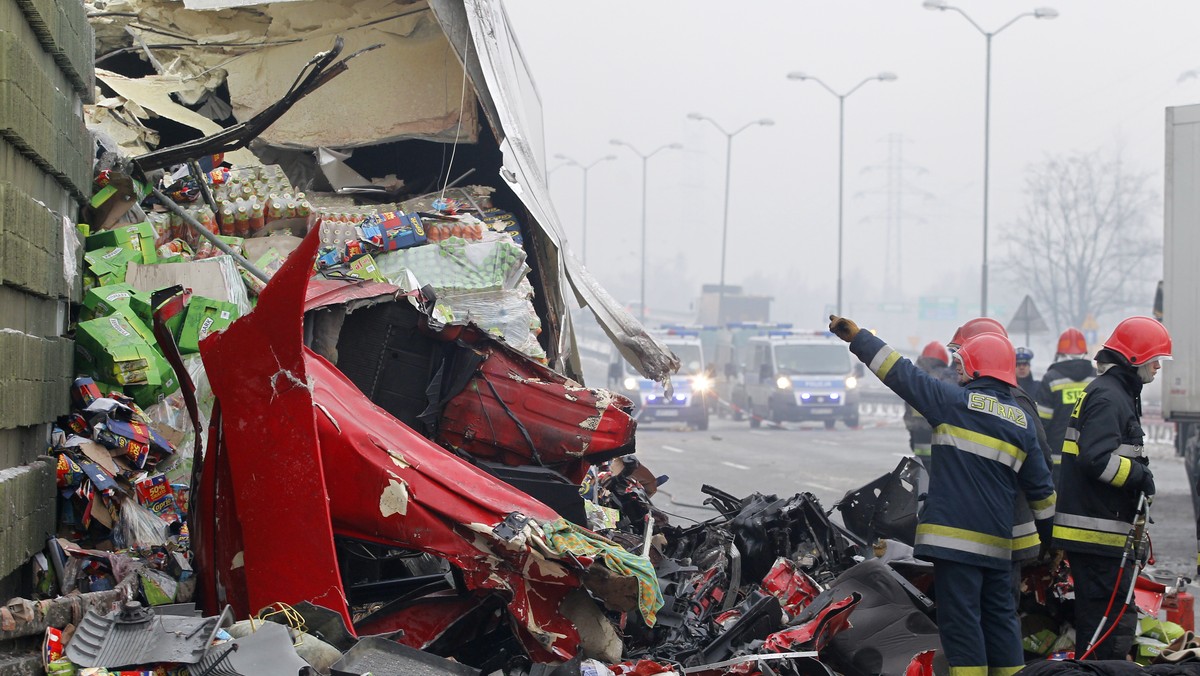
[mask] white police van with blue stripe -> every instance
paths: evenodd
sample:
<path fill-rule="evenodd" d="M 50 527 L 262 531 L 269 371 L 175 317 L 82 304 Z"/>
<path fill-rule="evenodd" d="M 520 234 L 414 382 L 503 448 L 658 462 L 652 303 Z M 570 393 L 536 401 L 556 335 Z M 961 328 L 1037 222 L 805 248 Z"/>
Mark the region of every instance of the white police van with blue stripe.
<path fill-rule="evenodd" d="M 679 358 L 681 366 L 678 372 L 671 376 L 672 394 L 668 397 L 661 383 L 646 379 L 616 354 L 610 366 L 608 388 L 627 397 L 634 403 L 635 415 L 639 425 L 654 422 L 684 422 L 697 430 L 707 430 L 709 421 L 709 399 L 712 395 L 713 377 L 707 367 L 699 334 L 693 331 L 672 330 L 656 338 Z"/>
<path fill-rule="evenodd" d="M 750 338 L 743 352 L 742 382 L 735 390 L 734 404 L 747 411 L 751 427 L 759 427 L 763 420 L 778 422 L 822 421 L 827 428 L 833 428 L 838 419 L 849 427 L 857 427 L 859 423 L 859 406 L 858 379 L 863 375 L 862 366 L 852 359 L 846 344 L 825 331 L 771 331 L 767 335 Z"/>

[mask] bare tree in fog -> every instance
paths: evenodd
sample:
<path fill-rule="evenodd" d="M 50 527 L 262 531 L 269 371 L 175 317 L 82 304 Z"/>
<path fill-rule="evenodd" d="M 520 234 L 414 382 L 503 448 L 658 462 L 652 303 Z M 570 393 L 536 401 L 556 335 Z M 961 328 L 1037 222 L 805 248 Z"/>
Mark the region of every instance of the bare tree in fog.
<path fill-rule="evenodd" d="M 1156 257 L 1161 255 L 1161 239 L 1151 225 L 1159 198 L 1151 186 L 1152 174 L 1128 168 L 1118 155 L 1109 158 L 1098 151 L 1048 159 L 1027 169 L 1025 191 L 1028 199 L 1022 216 L 1004 238 L 1012 252 L 1006 261 L 1009 274 L 1018 284 L 1024 284 L 1058 329 L 1081 326 L 1089 314 L 1097 317 L 1105 313 L 1149 304 L 1148 282 L 1159 268 Z"/>

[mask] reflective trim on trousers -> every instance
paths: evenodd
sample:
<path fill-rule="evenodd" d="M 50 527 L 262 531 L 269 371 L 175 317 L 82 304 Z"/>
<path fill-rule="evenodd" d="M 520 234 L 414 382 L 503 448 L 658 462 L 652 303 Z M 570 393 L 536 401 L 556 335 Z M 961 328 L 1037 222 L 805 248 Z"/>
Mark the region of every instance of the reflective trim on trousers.
<path fill-rule="evenodd" d="M 1012 538 L 1000 537 L 963 529 L 932 524 L 918 524 L 915 543 L 972 553 L 1003 560 L 1011 560 Z"/>

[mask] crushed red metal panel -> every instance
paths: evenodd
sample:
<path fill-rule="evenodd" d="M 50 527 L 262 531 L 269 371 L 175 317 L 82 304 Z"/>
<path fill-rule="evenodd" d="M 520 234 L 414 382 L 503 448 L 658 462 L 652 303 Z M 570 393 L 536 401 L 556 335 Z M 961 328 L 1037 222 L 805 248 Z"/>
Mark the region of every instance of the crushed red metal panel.
<path fill-rule="evenodd" d="M 558 612 L 562 597 L 579 586 L 577 573 L 533 546 L 538 537 L 537 522 L 558 519 L 555 511 L 449 453 L 376 407 L 336 368 L 302 345 L 302 308 L 317 241 L 314 230 L 263 292 L 256 310 L 200 346 L 221 408 L 222 436 L 216 462 L 228 461 L 230 484 L 217 483 L 213 505 L 232 498 L 244 546 L 246 592 L 249 608 L 308 600 L 350 616 L 334 549 L 334 535 L 431 553 L 458 566 L 468 588 L 482 593 L 497 592 L 506 598 L 516 634 L 535 661 L 568 660 L 578 650 L 579 638 L 574 626 Z M 214 540 L 216 574 L 222 584 L 232 583 L 229 569 L 218 565 L 229 558 L 229 538 Z M 529 518 L 502 536 L 501 526 L 514 514 Z"/>
<path fill-rule="evenodd" d="M 586 388 L 503 346 L 479 342 L 473 347 L 483 360 L 464 389 L 446 403 L 439 425 L 438 441 L 478 458 L 514 465 L 542 465 L 554 468 L 577 484 L 582 481 L 590 466 L 633 451 L 637 425 L 629 413 L 632 405 L 628 399 L 606 390 Z"/>
<path fill-rule="evenodd" d="M 309 282 L 305 293 L 304 312 L 333 305 L 346 305 L 357 301 L 375 299 L 384 300 L 401 292 L 401 288 L 386 283 L 358 280 L 334 280 L 313 278 Z"/>
<path fill-rule="evenodd" d="M 256 610 L 278 601 L 293 602 L 307 600 L 339 611 L 350 624 L 350 613 L 341 591 L 326 477 L 318 440 L 310 383 L 304 361 L 302 308 L 313 258 L 319 242 L 315 229 L 284 265 L 262 293 L 256 311 L 202 342 L 201 352 L 210 383 L 222 411 L 222 447 L 219 457 L 227 460 L 232 481 L 227 493 L 217 493 L 213 505 L 232 498 L 242 536 L 248 608 Z M 229 553 L 216 551 L 217 562 Z"/>

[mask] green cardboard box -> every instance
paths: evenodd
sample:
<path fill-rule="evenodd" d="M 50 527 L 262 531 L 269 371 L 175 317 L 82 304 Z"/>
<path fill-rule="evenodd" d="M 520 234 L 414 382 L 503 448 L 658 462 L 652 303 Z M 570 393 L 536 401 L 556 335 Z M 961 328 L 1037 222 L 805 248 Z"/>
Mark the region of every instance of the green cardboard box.
<path fill-rule="evenodd" d="M 199 352 L 198 343 L 210 334 L 224 330 L 238 318 L 238 310 L 236 304 L 194 295 L 188 303 L 178 340 L 180 353 L 186 354 Z"/>
<path fill-rule="evenodd" d="M 386 282 L 385 278 L 381 274 L 373 257 L 368 254 L 360 257 L 350 263 L 350 275 L 365 280 L 380 282 Z"/>
<path fill-rule="evenodd" d="M 125 282 L 126 269 L 129 262 L 140 260 L 141 254 L 126 247 L 102 247 L 101 248 L 86 252 L 84 258 L 86 270 L 85 281 L 85 287 L 91 282 L 90 287 L 111 285 Z"/>
<path fill-rule="evenodd" d="M 134 292 L 129 300 L 129 307 L 135 316 L 153 332 L 153 309 L 151 301 L 152 292 Z M 167 327 L 177 342 L 183 322 L 184 313 L 178 313 L 167 322 Z M 158 340 L 154 338 L 148 341 L 156 345 Z"/>
<path fill-rule="evenodd" d="M 78 371 L 92 374 L 97 380 L 125 385 L 132 384 L 151 384 L 152 378 L 158 380 L 157 384 L 161 384 L 161 377 L 154 378 L 152 363 L 161 358 L 121 313 L 80 322 L 77 326 L 75 340 Z"/>
<path fill-rule="evenodd" d="M 149 264 L 156 263 L 158 259 L 156 245 L 156 233 L 152 223 L 145 221 L 137 224 L 122 226 L 114 229 L 94 233 L 85 238 L 85 250 L 89 251 L 107 247 L 124 247 L 138 253 L 141 259 L 137 262 Z"/>
<path fill-rule="evenodd" d="M 105 286 L 94 287 L 84 294 L 82 301 L 84 306 L 83 319 L 91 319 L 129 310 L 131 296 L 136 292 L 129 284 L 121 283 Z"/>
<path fill-rule="evenodd" d="M 151 406 L 159 402 L 161 398 L 168 396 L 180 388 L 174 371 L 164 357 L 155 350 L 153 357 L 149 364 L 147 384 L 132 385 L 124 388 L 125 393 L 134 399 L 138 406 L 144 408 Z"/>

